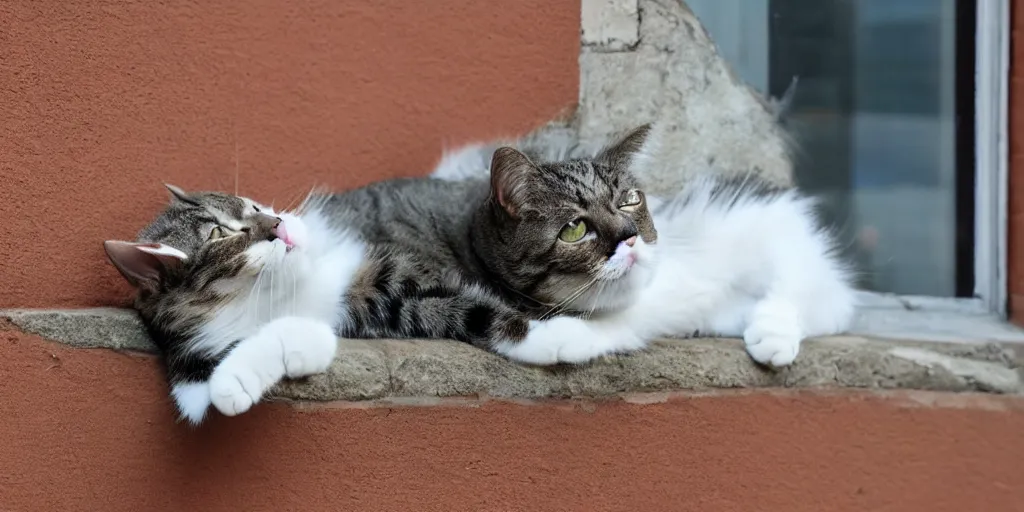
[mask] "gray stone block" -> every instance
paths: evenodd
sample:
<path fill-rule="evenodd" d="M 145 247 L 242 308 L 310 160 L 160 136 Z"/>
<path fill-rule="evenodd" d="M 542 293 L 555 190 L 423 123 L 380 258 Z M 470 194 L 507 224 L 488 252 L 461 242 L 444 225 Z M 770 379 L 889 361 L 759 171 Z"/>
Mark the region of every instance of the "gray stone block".
<path fill-rule="evenodd" d="M 502 397 L 527 397 L 560 396 L 565 392 L 551 369 L 509 364 L 504 358 L 463 343 L 436 340 L 412 341 L 389 340 L 381 342 L 388 354 L 393 396 L 436 396 L 441 397 L 483 395 Z"/>
<path fill-rule="evenodd" d="M 649 392 L 743 388 L 813 388 L 908 389 L 956 392 L 969 391 L 1018 394 L 1024 392 L 1018 344 L 978 343 L 935 343 L 850 336 L 837 336 L 806 341 L 795 364 L 782 370 L 767 369 L 750 361 L 740 340 L 704 338 L 657 341 L 647 349 L 633 354 L 605 357 L 584 366 L 527 367 L 468 345 L 452 341 L 341 340 L 336 361 L 325 374 L 279 384 L 272 393 L 276 398 L 305 401 L 427 400 L 440 397 L 562 398 L 573 397 L 602 397 Z M 0 321 L 28 333 L 76 347 L 155 352 L 135 313 L 126 310 L 97 309 L 89 310 L 0 310 Z"/>
<path fill-rule="evenodd" d="M 361 340 L 340 339 L 336 359 L 326 373 L 292 381 L 283 381 L 270 393 L 275 396 L 304 401 L 331 401 L 335 400 L 358 401 L 384 398 L 391 395 L 392 386 L 389 377 L 388 358 L 380 343 Z"/>
<path fill-rule="evenodd" d="M 0 312 L 0 317 L 7 320 L 24 331 L 80 348 L 108 348 L 118 350 L 130 350 L 155 353 L 156 349 L 134 310 L 113 308 L 94 308 L 77 310 L 8 310 Z"/>

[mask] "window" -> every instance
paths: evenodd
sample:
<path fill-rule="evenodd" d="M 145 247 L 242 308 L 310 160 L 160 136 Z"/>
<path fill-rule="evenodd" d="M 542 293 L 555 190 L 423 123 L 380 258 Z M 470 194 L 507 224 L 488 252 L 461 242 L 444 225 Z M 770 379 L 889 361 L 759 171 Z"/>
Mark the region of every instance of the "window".
<path fill-rule="evenodd" d="M 985 301 L 987 310 L 1000 312 L 1005 291 L 997 283 L 1005 265 L 1001 263 L 998 198 L 1005 187 L 1005 164 L 998 158 L 998 147 L 977 135 L 984 133 L 995 141 L 1000 124 L 992 116 L 1005 118 L 1005 104 L 999 104 L 999 87 L 1005 88 L 1005 71 L 1001 66 L 1008 11 L 1004 0 L 688 0 L 725 58 L 750 85 L 777 98 L 783 95 L 796 76 L 798 80 L 785 122 L 796 143 L 795 174 L 799 186 L 824 199 L 823 216 L 841 232 L 848 255 L 861 271 L 859 284 L 864 290 L 908 296 L 924 296 Z"/>

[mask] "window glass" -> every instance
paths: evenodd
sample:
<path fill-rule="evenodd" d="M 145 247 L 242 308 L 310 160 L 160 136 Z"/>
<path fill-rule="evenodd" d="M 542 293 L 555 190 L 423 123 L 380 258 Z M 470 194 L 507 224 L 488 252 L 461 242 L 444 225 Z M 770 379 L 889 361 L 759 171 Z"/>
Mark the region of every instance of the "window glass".
<path fill-rule="evenodd" d="M 971 73 L 973 60 L 965 61 L 965 55 L 973 55 L 973 4 L 954 0 L 686 0 L 715 40 L 720 52 L 750 85 L 779 98 L 796 75 L 799 81 L 786 124 L 796 143 L 796 176 L 799 186 L 824 199 L 824 218 L 840 230 L 847 253 L 860 270 L 860 285 L 865 289 L 902 294 L 943 296 L 970 295 L 973 284 L 973 178 L 971 136 L 973 112 L 972 84 L 961 73 Z"/>

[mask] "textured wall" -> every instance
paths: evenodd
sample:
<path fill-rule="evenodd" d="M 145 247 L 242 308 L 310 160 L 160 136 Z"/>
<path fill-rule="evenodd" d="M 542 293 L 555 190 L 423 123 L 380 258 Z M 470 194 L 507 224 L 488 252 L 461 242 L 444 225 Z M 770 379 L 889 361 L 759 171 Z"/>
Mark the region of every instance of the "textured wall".
<path fill-rule="evenodd" d="M 654 134 L 660 141 L 653 164 L 637 171 L 646 192 L 658 195 L 672 195 L 694 175 L 710 171 L 727 174 L 755 173 L 782 186 L 794 183 L 790 136 L 776 124 L 777 102 L 768 99 L 742 81 L 734 71 L 733 64 L 723 59 L 710 36 L 683 0 L 582 0 L 580 72 L 580 102 L 574 118 L 545 127 L 538 132 L 578 141 L 577 154 L 592 153 L 611 140 L 643 123 L 654 122 Z"/>
<path fill-rule="evenodd" d="M 152 357 L 102 350 L 72 349 L 0 327 L 0 419 L 0 511 L 259 511 L 300 510 L 453 512 L 462 511 L 612 511 L 949 512 L 1019 510 L 1024 500 L 1024 435 L 1024 403 L 1020 396 L 911 394 L 889 399 L 862 393 L 755 393 L 680 397 L 661 403 L 558 401 L 519 404 L 466 400 L 462 404 L 380 407 L 346 403 L 308 405 L 264 404 L 238 418 L 214 417 L 199 430 L 175 423 L 160 370 Z"/>
<path fill-rule="evenodd" d="M 0 177 L 0 216 L 6 225 L 0 238 L 0 307 L 70 307 L 124 304 L 128 291 L 104 258 L 100 243 L 106 238 L 131 238 L 167 198 L 161 180 L 189 188 L 234 189 L 237 175 L 240 192 L 268 202 L 289 203 L 315 183 L 346 188 L 393 176 L 425 174 L 443 145 L 525 131 L 572 108 L 577 101 L 580 9 L 579 1 L 513 0 L 496 4 L 474 0 L 380 1 L 343 0 L 296 2 L 282 0 L 183 2 L 17 0 L 0 2 Z"/>

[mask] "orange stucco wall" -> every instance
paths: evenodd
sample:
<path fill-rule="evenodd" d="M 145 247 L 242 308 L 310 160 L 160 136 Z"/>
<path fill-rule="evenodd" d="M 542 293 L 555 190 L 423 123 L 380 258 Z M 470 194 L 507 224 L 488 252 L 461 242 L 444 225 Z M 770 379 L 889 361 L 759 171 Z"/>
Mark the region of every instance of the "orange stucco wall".
<path fill-rule="evenodd" d="M 361 404 L 262 404 L 238 419 L 215 416 L 199 430 L 175 423 L 160 366 L 151 356 L 69 348 L 0 326 L 0 512 L 67 510 L 141 511 L 238 510 L 585 511 L 1007 511 L 1024 510 L 1024 404 L 1021 397 L 905 395 L 890 397 L 856 393 L 732 394 L 678 397 L 645 405 L 623 402 L 467 403 L 429 407 L 386 407 Z M 165 201 L 162 180 L 190 188 L 235 189 L 263 200 L 287 203 L 316 183 L 344 189 L 384 177 L 423 174 L 444 145 L 524 131 L 573 107 L 578 93 L 579 0 L 346 0 L 207 2 L 0 0 L 0 277 L 0 307 L 76 307 L 124 304 L 129 293 L 102 255 L 102 239 L 131 237 Z"/>
<path fill-rule="evenodd" d="M 288 203 L 317 183 L 344 189 L 387 177 L 425 174 L 445 144 L 523 132 L 574 107 L 578 96 L 579 0 L 514 0 L 497 3 L 477 0 L 318 0 L 295 2 L 280 0 L 177 2 L 110 0 L 91 2 L 37 0 L 0 2 L 0 214 L 5 224 L 0 240 L 0 307 L 76 307 L 124 304 L 128 292 L 103 255 L 100 242 L 109 238 L 131 238 L 165 201 L 162 180 L 188 188 L 235 189 L 268 202 Z"/>
<path fill-rule="evenodd" d="M 861 394 L 733 394 L 681 397 L 654 404 L 566 402 L 519 404 L 492 402 L 459 406 L 403 407 L 360 407 L 349 404 L 306 405 L 264 404 L 237 418 L 216 417 L 196 431 L 175 422 L 158 365 L 152 357 L 69 348 L 0 329 L 0 439 L 0 511 L 261 511 L 298 510 L 451 512 L 464 511 L 610 511 L 961 512 L 968 511 L 1007 512 L 1024 510 L 1024 403 L 1020 397 L 956 395 L 885 398 Z"/>

